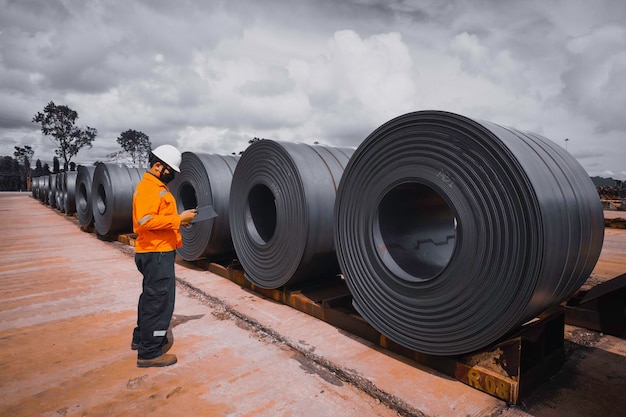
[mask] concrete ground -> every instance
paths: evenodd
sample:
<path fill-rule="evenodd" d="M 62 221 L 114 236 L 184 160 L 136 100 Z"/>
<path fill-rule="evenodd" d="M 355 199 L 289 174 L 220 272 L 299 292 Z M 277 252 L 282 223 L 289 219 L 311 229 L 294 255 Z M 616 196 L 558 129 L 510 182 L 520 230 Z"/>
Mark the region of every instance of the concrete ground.
<path fill-rule="evenodd" d="M 132 247 L 116 242 L 107 242 L 80 230 L 76 220 L 42 204 L 26 193 L 0 193 L 0 228 L 3 240 L 0 249 L 0 416 L 348 416 L 537 416 L 626 417 L 626 340 L 566 325 L 567 359 L 561 370 L 515 407 L 421 365 L 394 354 L 303 313 L 250 292 L 228 280 L 188 263 L 181 262 L 175 267 L 179 282 L 176 309 L 172 324 L 175 341 L 172 350 L 180 360 L 174 367 L 137 369 L 135 352 L 129 347 L 136 316 L 136 306 L 142 279 L 134 264 Z M 626 230 L 607 229 L 602 258 L 589 280 L 593 284 L 626 272 Z"/>

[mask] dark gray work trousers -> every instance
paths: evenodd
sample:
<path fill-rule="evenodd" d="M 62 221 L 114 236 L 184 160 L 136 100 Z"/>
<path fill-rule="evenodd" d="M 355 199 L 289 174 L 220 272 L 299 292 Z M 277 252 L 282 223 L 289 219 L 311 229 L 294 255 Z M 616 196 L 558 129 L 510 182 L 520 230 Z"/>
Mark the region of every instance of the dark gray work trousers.
<path fill-rule="evenodd" d="M 163 355 L 163 346 L 166 342 L 166 334 L 174 311 L 176 286 L 174 269 L 175 259 L 175 251 L 168 252 L 135 253 L 135 262 L 138 269 L 143 275 L 142 291 L 138 304 L 137 325 L 133 333 L 133 343 L 138 343 L 138 359 L 152 359 Z"/>

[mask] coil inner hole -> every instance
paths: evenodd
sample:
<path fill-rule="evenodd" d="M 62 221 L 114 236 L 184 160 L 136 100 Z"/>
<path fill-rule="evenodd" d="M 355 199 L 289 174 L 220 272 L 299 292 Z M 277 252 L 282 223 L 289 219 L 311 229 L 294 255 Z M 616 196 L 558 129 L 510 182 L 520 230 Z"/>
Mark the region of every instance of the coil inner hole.
<path fill-rule="evenodd" d="M 255 241 L 260 244 L 265 244 L 272 238 L 275 232 L 277 223 L 277 218 L 276 203 L 274 195 L 268 187 L 261 184 L 257 184 L 250 190 L 247 201 L 246 220 L 246 224 L 248 232 Z"/>
<path fill-rule="evenodd" d="M 192 209 L 198 207 L 198 203 L 196 191 L 194 187 L 190 183 L 186 182 L 180 187 L 179 196 L 184 210 Z"/>
<path fill-rule="evenodd" d="M 87 192 L 85 184 L 81 182 L 79 186 L 79 190 L 77 202 L 77 208 L 78 206 L 81 212 L 81 213 L 86 211 L 87 209 Z"/>
<path fill-rule="evenodd" d="M 96 206 L 99 213 L 99 214 L 103 215 L 106 211 L 106 192 L 104 187 L 101 183 L 100 185 L 99 183 L 98 188 L 96 195 Z"/>
<path fill-rule="evenodd" d="M 397 276 L 408 281 L 416 282 L 432 279 L 441 273 L 451 260 L 454 251 L 456 239 L 456 221 L 453 211 L 444 198 L 434 189 L 424 184 L 414 182 L 400 184 L 389 191 L 382 200 L 378 208 L 378 220 L 374 241 L 383 263 Z"/>

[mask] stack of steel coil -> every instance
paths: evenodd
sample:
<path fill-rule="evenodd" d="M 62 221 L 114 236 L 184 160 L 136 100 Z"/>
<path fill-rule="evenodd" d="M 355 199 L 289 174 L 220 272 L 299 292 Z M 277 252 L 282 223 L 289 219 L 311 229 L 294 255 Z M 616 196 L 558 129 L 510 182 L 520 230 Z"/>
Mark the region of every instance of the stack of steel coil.
<path fill-rule="evenodd" d="M 602 207 L 590 178 L 573 157 L 554 143 L 538 135 L 439 111 L 423 111 L 403 115 L 384 124 L 367 137 L 357 149 L 345 170 L 337 195 L 335 211 L 335 236 L 339 261 L 356 309 L 372 326 L 391 339 L 411 349 L 435 355 L 463 354 L 487 346 L 521 324 L 571 296 L 587 279 L 600 254 L 604 230 Z"/>
<path fill-rule="evenodd" d="M 321 279 L 339 274 L 333 236 L 333 211 L 336 189 L 344 169 L 354 149 L 307 145 L 303 144 L 261 140 L 250 145 L 239 160 L 233 176 L 230 197 L 230 227 L 236 253 L 248 280 L 261 288 L 277 288 L 286 284 L 315 279 Z"/>
<path fill-rule="evenodd" d="M 443 111 L 420 111 L 394 118 L 371 133 L 357 149 L 263 140 L 251 144 L 242 157 L 186 152 L 182 154 L 181 171 L 169 186 L 180 211 L 212 205 L 218 216 L 181 229 L 184 246 L 177 251 L 184 260 L 238 258 L 249 281 L 260 288 L 277 288 L 290 284 L 331 279 L 342 272 L 357 311 L 372 326 L 392 340 L 408 348 L 433 355 L 461 355 L 488 346 L 547 309 L 568 299 L 586 281 L 598 260 L 605 232 L 602 207 L 588 174 L 567 151 L 538 135 Z M 78 172 L 42 176 L 33 180 L 33 196 L 68 213 L 75 207 L 81 227 L 94 225 L 99 235 L 132 231 L 132 197 L 145 169 L 100 162 L 96 167 L 78 166 Z"/>
<path fill-rule="evenodd" d="M 232 155 L 218 155 L 214 154 L 183 152 L 180 168 L 181 171 L 170 185 L 170 189 L 177 202 L 178 211 L 199 207 L 212 206 L 219 216 L 203 221 L 195 222 L 189 226 L 181 228 L 183 246 L 176 251 L 184 259 L 190 261 L 201 259 L 208 259 L 217 260 L 232 257 L 234 253 L 229 224 L 229 200 L 232 177 L 239 157 Z"/>

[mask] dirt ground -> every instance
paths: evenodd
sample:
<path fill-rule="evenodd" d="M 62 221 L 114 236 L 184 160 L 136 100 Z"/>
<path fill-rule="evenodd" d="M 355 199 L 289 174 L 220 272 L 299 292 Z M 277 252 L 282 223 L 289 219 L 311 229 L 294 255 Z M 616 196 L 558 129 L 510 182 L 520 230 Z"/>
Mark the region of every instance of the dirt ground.
<path fill-rule="evenodd" d="M 514 407 L 428 368 L 382 349 L 303 313 L 250 292 L 221 277 L 187 263 L 175 266 L 179 282 L 175 316 L 172 324 L 175 341 L 172 351 L 180 360 L 173 367 L 140 369 L 135 366 L 136 354 L 129 347 L 141 282 L 132 257 L 132 248 L 117 242 L 107 242 L 79 229 L 74 219 L 38 202 L 26 193 L 0 193 L 0 226 L 4 236 L 0 254 L 0 416 L 360 416 L 480 416 L 525 417 L 562 416 L 601 417 L 626 416 L 626 340 L 567 325 L 565 329 L 566 360 L 560 370 Z M 606 229 L 602 256 L 588 283 L 589 287 L 626 272 L 626 230 Z"/>

